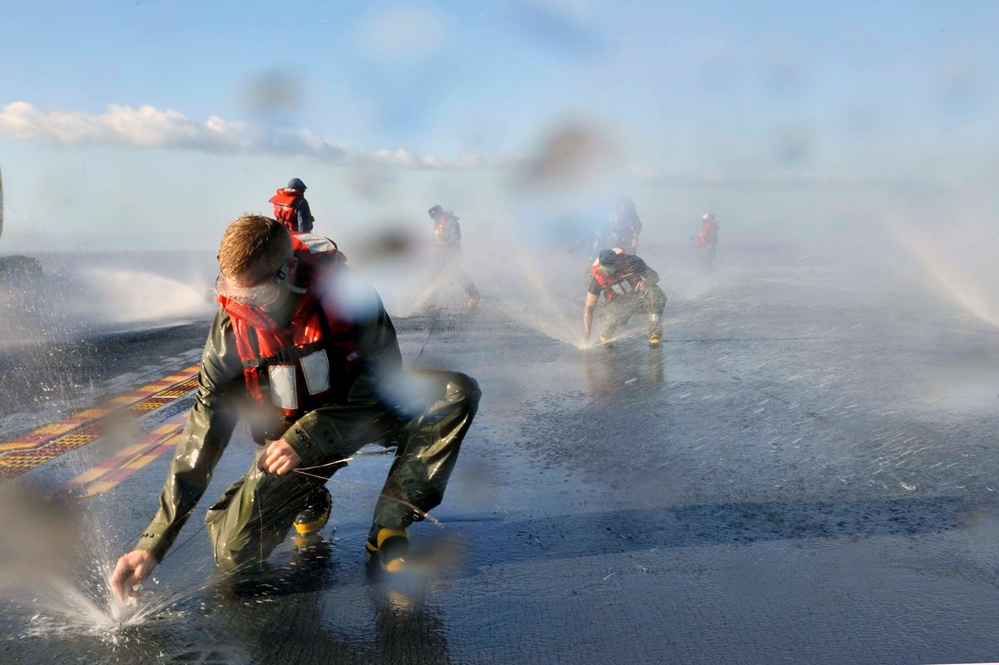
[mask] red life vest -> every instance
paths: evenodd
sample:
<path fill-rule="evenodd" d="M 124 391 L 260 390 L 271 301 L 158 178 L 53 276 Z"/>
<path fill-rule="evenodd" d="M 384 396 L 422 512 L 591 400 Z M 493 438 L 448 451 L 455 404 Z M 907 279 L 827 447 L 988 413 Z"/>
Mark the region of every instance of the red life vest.
<path fill-rule="evenodd" d="M 218 301 L 229 314 L 248 392 L 265 410 L 250 419 L 252 434 L 257 441 L 279 438 L 289 426 L 308 412 L 330 403 L 345 403 L 349 392 L 359 373 L 363 361 L 354 333 L 354 320 L 327 286 L 341 260 L 335 244 L 325 237 L 300 233 L 291 235 L 294 252 L 307 276 L 307 292 L 300 296 L 290 323 L 282 327 L 263 311 L 219 295 Z"/>
<path fill-rule="evenodd" d="M 613 252 L 624 258 L 618 262 L 619 269 L 613 274 L 604 273 L 599 270 L 599 259 L 592 264 L 592 273 L 602 290 L 607 302 L 612 301 L 615 295 L 624 295 L 635 291 L 639 283 L 643 281 L 641 276 L 634 272 L 630 262 L 622 249 L 614 247 Z"/>
<path fill-rule="evenodd" d="M 434 220 L 432 230 L 432 236 L 435 246 L 442 249 L 457 247 L 460 237 L 457 233 L 452 233 L 457 225 L 458 218 L 450 211 L 445 211 L 438 219 Z"/>
<path fill-rule="evenodd" d="M 715 235 L 717 232 L 717 222 L 711 221 L 706 221 L 702 223 L 702 228 L 697 238 L 698 244 L 702 246 L 713 244 Z"/>
<path fill-rule="evenodd" d="M 297 202 L 303 198 L 302 193 L 295 190 L 288 190 L 281 187 L 270 200 L 273 205 L 274 218 L 293 231 L 298 231 L 297 209 L 296 208 Z"/>

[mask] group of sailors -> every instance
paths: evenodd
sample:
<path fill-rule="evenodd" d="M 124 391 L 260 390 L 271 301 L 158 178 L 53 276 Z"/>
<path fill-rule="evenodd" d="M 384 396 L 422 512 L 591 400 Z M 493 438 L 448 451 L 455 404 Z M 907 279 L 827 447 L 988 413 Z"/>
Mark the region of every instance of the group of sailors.
<path fill-rule="evenodd" d="M 642 223 L 632 198 L 621 195 L 606 224 L 592 234 L 592 263 L 589 267 L 589 281 L 583 315 L 584 340 L 589 341 L 596 307 L 602 294 L 605 306 L 600 343 L 605 344 L 612 340 L 617 329 L 624 325 L 632 315 L 643 313 L 648 316 L 648 339 L 651 347 L 662 344 L 662 316 L 667 298 L 659 286 L 659 274 L 637 255 L 638 239 L 642 229 Z M 431 236 L 436 251 L 428 309 L 436 308 L 438 291 L 447 279 L 456 282 L 467 295 L 467 308 L 472 309 L 479 303 L 480 293 L 472 280 L 460 265 L 461 233 L 459 218 L 450 210 L 434 204 L 428 211 L 432 223 Z M 305 196 L 306 186 L 300 178 L 293 178 L 271 198 L 274 217 L 292 232 L 311 233 L 315 220 Z M 702 216 L 700 232 L 693 238 L 703 266 L 708 273 L 712 270 L 718 242 L 718 224 L 713 214 L 707 213 Z"/>

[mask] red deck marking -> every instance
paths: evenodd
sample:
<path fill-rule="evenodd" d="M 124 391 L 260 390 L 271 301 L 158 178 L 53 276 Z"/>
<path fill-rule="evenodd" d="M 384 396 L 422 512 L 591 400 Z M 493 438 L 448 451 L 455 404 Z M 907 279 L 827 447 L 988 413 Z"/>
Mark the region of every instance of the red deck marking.
<path fill-rule="evenodd" d="M 123 420 L 133 420 L 189 394 L 196 389 L 199 365 L 195 365 L 92 408 L 87 409 L 56 423 L 51 423 L 16 439 L 0 444 L 0 483 L 16 477 L 69 451 L 85 445 L 107 433 L 113 423 Z"/>

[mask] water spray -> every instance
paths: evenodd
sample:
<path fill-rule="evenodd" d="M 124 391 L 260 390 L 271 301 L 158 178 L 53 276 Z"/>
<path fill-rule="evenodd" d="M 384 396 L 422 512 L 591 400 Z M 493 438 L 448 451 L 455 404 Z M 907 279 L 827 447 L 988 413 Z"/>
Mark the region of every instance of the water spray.
<path fill-rule="evenodd" d="M 922 265 L 933 278 L 937 285 L 941 287 L 964 309 L 979 319 L 999 329 L 999 313 L 994 295 L 986 292 L 982 285 L 974 280 L 961 268 L 936 244 L 931 243 L 927 237 L 911 228 L 903 229 L 896 225 L 893 229 L 898 240 Z"/>

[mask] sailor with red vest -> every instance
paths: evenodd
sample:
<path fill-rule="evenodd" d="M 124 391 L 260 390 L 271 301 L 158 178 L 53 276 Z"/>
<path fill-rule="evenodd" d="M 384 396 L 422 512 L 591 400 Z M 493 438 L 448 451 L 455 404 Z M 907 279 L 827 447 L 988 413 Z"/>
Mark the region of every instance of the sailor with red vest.
<path fill-rule="evenodd" d="M 709 249 L 713 252 L 716 248 L 718 235 L 718 225 L 713 214 L 707 212 L 702 218 L 702 226 L 696 240 L 699 246 L 704 248 Z"/>
<path fill-rule="evenodd" d="M 436 249 L 435 266 L 432 281 L 434 285 L 429 300 L 431 309 L 436 307 L 437 297 L 442 281 L 453 280 L 459 284 L 468 297 L 467 307 L 472 310 L 479 301 L 479 292 L 470 278 L 461 267 L 459 257 L 460 253 L 461 233 L 458 217 L 450 210 L 446 211 L 439 205 L 434 205 L 428 212 L 432 220 L 432 239 Z"/>
<path fill-rule="evenodd" d="M 462 441 L 475 415 L 480 393 L 474 378 L 448 370 L 404 373 L 394 326 L 375 291 L 355 285 L 332 240 L 310 234 L 290 234 L 277 220 L 250 214 L 234 221 L 225 231 L 219 251 L 220 272 L 216 285 L 220 306 L 204 349 L 197 394 L 160 495 L 158 511 L 133 550 L 120 558 L 109 582 L 120 597 L 138 595 L 135 586 L 145 580 L 167 552 L 201 498 L 241 416 L 258 446 L 250 469 L 209 508 L 205 522 L 217 565 L 225 571 L 251 570 L 261 565 L 292 528 L 302 537 L 316 538 L 329 517 L 332 501 L 324 483 L 365 444 L 398 445 L 395 460 L 379 496 L 365 549 L 372 573 L 394 573 L 404 567 L 409 543 L 406 528 L 440 503 Z"/>
<path fill-rule="evenodd" d="M 661 345 L 662 333 L 662 315 L 667 299 L 658 285 L 659 275 L 637 256 L 627 254 L 620 248 L 602 250 L 592 266 L 592 275 L 584 307 L 584 340 L 589 341 L 592 325 L 593 315 L 602 293 L 605 299 L 603 327 L 599 342 L 606 343 L 611 339 L 616 329 L 625 324 L 631 316 L 644 311 L 648 316 L 649 345 L 656 346 Z"/>
<path fill-rule="evenodd" d="M 307 187 L 300 178 L 293 178 L 288 183 L 286 187 L 278 189 L 276 193 L 270 200 L 273 206 L 274 217 L 292 232 L 312 232 L 314 220 L 308 201 L 303 197 Z"/>
<path fill-rule="evenodd" d="M 707 213 L 702 216 L 702 226 L 699 233 L 695 238 L 697 245 L 698 252 L 701 253 L 702 263 L 706 270 L 712 269 L 717 246 L 718 236 L 718 225 L 713 214 Z"/>

